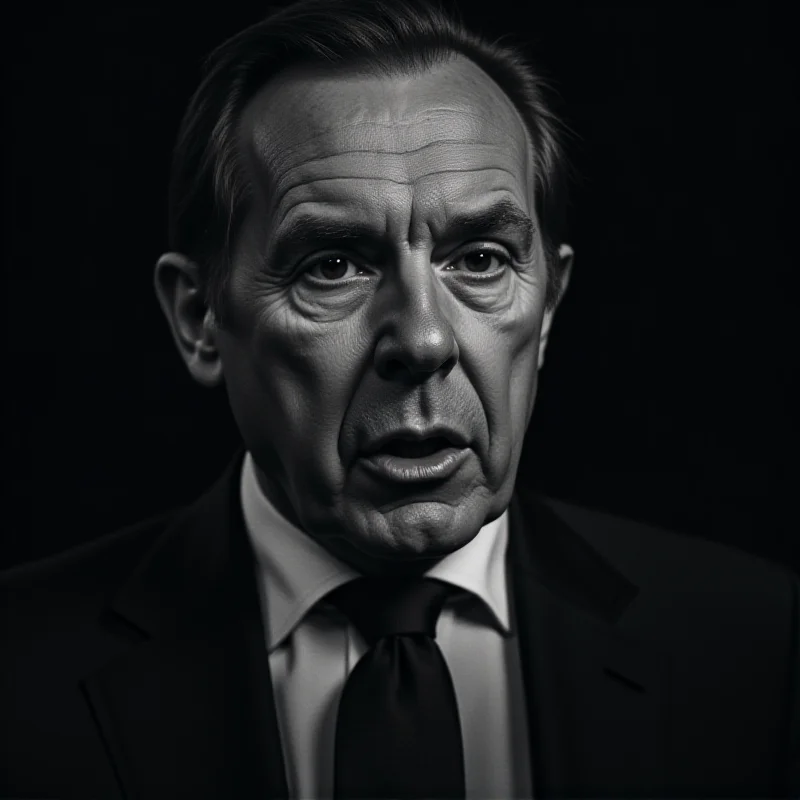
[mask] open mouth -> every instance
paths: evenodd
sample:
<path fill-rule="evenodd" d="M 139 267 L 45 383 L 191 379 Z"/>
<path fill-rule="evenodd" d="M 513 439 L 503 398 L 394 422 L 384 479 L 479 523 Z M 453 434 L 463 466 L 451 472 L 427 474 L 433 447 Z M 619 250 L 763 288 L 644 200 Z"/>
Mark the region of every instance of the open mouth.
<path fill-rule="evenodd" d="M 362 461 L 363 468 L 381 481 L 397 484 L 431 484 L 448 480 L 457 474 L 469 457 L 469 449 L 459 436 L 450 437 L 446 435 L 429 436 L 417 441 L 406 438 L 402 433 L 388 439 L 377 449 L 368 449 Z"/>
<path fill-rule="evenodd" d="M 432 437 L 419 441 L 410 441 L 399 439 L 393 439 L 386 443 L 378 452 L 380 454 L 386 454 L 398 457 L 407 458 L 420 458 L 434 454 L 443 449 L 453 447 L 452 443 L 445 437 Z"/>

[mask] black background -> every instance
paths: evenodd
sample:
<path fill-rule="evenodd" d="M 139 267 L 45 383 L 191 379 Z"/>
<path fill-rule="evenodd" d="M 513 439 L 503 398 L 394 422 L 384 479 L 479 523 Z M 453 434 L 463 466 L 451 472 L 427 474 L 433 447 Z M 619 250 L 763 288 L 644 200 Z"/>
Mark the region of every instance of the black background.
<path fill-rule="evenodd" d="M 577 252 L 573 281 L 556 320 L 519 480 L 560 498 L 727 543 L 800 569 L 795 503 L 797 480 L 796 396 L 789 391 L 797 376 L 796 296 L 790 282 L 797 268 L 797 65 L 791 4 L 742 4 L 721 8 L 663 3 L 628 9 L 558 3 L 494 2 L 462 5 L 467 21 L 496 35 L 509 31 L 531 42 L 538 60 L 558 81 L 557 107 L 581 138 L 571 151 L 582 180 L 573 193 L 570 239 Z M 184 107 L 198 80 L 201 60 L 210 48 L 266 11 L 262 3 L 227 3 L 193 7 L 112 5 L 104 10 L 18 5 L 16 22 L 6 24 L 4 188 L 7 453 L 0 567 L 53 553 L 194 498 L 219 474 L 240 442 L 222 390 L 204 390 L 192 383 L 174 347 L 152 291 L 152 266 L 166 246 L 166 192 L 171 146 Z"/>

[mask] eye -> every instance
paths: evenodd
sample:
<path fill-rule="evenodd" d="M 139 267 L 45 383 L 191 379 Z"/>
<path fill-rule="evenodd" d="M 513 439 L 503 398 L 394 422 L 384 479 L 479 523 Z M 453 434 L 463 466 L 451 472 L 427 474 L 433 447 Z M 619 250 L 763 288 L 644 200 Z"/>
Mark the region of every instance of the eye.
<path fill-rule="evenodd" d="M 352 259 L 340 254 L 334 253 L 316 257 L 306 265 L 305 271 L 314 279 L 326 282 L 336 282 L 346 277 L 350 277 L 357 274 L 363 274 L 367 271 L 357 265 Z"/>
<path fill-rule="evenodd" d="M 462 264 L 465 269 L 459 271 L 465 271 L 475 274 L 495 274 L 512 263 L 510 257 L 503 252 L 493 249 L 482 247 L 464 253 L 444 268 L 449 271 L 454 270 L 456 265 Z"/>
<path fill-rule="evenodd" d="M 306 264 L 303 271 L 311 280 L 326 283 L 335 283 L 354 276 L 367 274 L 369 271 L 360 266 L 351 258 L 342 253 L 330 253 L 315 257 Z M 464 253 L 444 268 L 448 271 L 458 271 L 481 276 L 497 276 L 502 275 L 506 267 L 510 265 L 511 259 L 506 253 L 492 248 L 480 247 Z M 457 269 L 457 265 L 462 265 L 463 269 Z"/>

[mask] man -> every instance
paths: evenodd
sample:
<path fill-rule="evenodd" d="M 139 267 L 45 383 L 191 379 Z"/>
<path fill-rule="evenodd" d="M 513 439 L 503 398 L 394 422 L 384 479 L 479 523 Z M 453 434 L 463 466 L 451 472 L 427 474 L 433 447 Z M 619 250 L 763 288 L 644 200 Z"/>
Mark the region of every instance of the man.
<path fill-rule="evenodd" d="M 787 570 L 747 554 L 529 494 L 514 482 L 556 308 L 569 284 L 573 253 L 562 237 L 565 166 L 556 120 L 545 104 L 539 78 L 510 46 L 488 43 L 443 13 L 412 4 L 318 0 L 281 10 L 220 47 L 187 112 L 176 147 L 171 196 L 171 246 L 156 264 L 155 289 L 182 358 L 198 384 L 225 387 L 244 445 L 217 483 L 195 503 L 67 553 L 4 575 L 3 795 L 28 797 L 219 798 L 414 796 L 515 797 L 784 797 L 800 795 L 800 584 Z"/>

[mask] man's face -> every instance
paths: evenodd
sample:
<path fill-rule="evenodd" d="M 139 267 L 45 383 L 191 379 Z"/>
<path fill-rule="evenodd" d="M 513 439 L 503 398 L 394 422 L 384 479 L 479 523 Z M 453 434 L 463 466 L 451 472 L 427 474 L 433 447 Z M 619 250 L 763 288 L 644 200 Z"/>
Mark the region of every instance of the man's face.
<path fill-rule="evenodd" d="M 546 268 L 540 231 L 525 232 L 524 218 L 536 225 L 531 150 L 520 115 L 491 79 L 469 60 L 459 58 L 419 76 L 394 78 L 304 70 L 286 73 L 265 87 L 246 108 L 240 130 L 242 155 L 253 184 L 253 203 L 236 244 L 230 290 L 232 326 L 215 336 L 232 409 L 265 491 L 289 518 L 334 553 L 365 571 L 427 563 L 463 546 L 508 505 L 536 392 L 540 339 L 545 312 Z M 422 459 L 402 460 L 396 445 L 388 445 L 396 457 L 368 460 L 365 453 L 382 437 L 403 430 L 427 431 L 440 426 L 460 434 L 465 447 L 456 447 L 457 466 L 444 475 L 421 481 L 380 469 L 380 462 L 413 469 Z M 457 224 L 459 220 L 482 215 L 504 203 L 507 213 L 483 231 Z M 358 229 L 343 239 L 342 225 Z"/>

